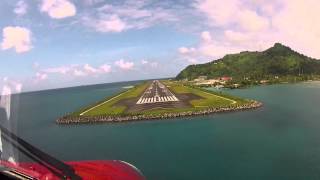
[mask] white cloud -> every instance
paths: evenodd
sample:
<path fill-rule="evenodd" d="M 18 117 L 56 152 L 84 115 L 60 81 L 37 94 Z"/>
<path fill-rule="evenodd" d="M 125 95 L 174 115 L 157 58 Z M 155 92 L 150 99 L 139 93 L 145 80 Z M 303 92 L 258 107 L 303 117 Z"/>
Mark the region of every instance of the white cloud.
<path fill-rule="evenodd" d="M 195 64 L 200 62 L 196 59 L 194 58 L 187 58 L 187 61 L 191 64 Z"/>
<path fill-rule="evenodd" d="M 201 37 L 203 41 L 207 42 L 211 42 L 212 40 L 212 38 L 210 32 L 206 31 L 204 31 L 201 33 Z"/>
<path fill-rule="evenodd" d="M 211 57 L 217 57 L 221 56 L 221 51 L 223 51 L 227 48 L 226 47 L 218 46 L 217 41 L 212 39 L 211 33 L 208 31 L 202 31 L 200 35 L 201 39 L 200 43 L 197 48 L 193 48 L 192 55 L 199 55 L 210 58 Z M 194 56 L 192 59 L 195 58 Z M 193 59 L 192 61 L 194 61 Z"/>
<path fill-rule="evenodd" d="M 320 1 L 316 0 L 307 0 L 303 1 L 297 0 L 284 0 L 283 3 L 283 8 L 277 13 L 272 16 L 273 26 L 275 30 L 279 33 L 279 37 L 281 37 L 281 40 L 285 42 L 289 45 L 296 49 L 305 53 L 310 56 L 320 58 L 320 19 L 318 18 L 319 14 L 320 5 Z"/>
<path fill-rule="evenodd" d="M 14 13 L 20 16 L 21 16 L 27 13 L 28 6 L 26 2 L 23 0 L 21 0 L 17 2 L 15 7 L 14 9 Z"/>
<path fill-rule="evenodd" d="M 112 16 L 101 19 L 95 20 L 90 19 L 86 19 L 88 25 L 89 25 L 95 28 L 97 31 L 102 32 L 121 32 L 127 29 L 128 28 L 125 22 L 120 19 L 117 15 L 112 15 Z"/>
<path fill-rule="evenodd" d="M 250 39 L 252 36 L 250 34 L 246 33 L 239 32 L 231 30 L 226 30 L 225 32 L 224 30 L 224 35 L 227 40 L 235 43 L 240 42 L 245 42 L 249 40 L 252 40 Z"/>
<path fill-rule="evenodd" d="M 209 50 L 214 48 L 222 50 L 227 46 L 236 50 L 262 50 L 271 46 L 276 42 L 280 42 L 285 44 L 302 53 L 316 58 L 320 58 L 320 19 L 317 18 L 320 7 L 320 2 L 317 0 L 257 0 L 253 1 L 249 0 L 226 0 L 222 1 L 216 0 L 207 0 L 199 1 L 195 5 L 196 10 L 207 19 L 206 24 L 215 30 L 219 35 L 219 39 L 215 38 L 213 42 L 202 48 L 202 52 L 209 55 Z M 215 55 L 212 49 L 212 55 Z M 203 42 L 198 43 L 203 45 Z"/>
<path fill-rule="evenodd" d="M 260 31 L 264 30 L 268 28 L 270 24 L 268 19 L 257 14 L 257 12 L 250 10 L 247 9 L 239 12 L 238 11 L 237 18 L 238 16 L 237 21 L 243 30 L 250 31 Z"/>
<path fill-rule="evenodd" d="M 133 5 L 134 6 L 130 5 L 130 6 L 126 4 L 124 5 L 118 6 L 114 6 L 110 4 L 106 4 L 98 9 L 100 10 L 98 11 L 105 13 L 111 13 L 116 14 L 123 17 L 130 17 L 130 16 L 135 19 L 139 18 L 143 18 L 152 16 L 152 12 L 146 9 L 142 9 L 141 6 Z"/>
<path fill-rule="evenodd" d="M 231 45 L 225 44 L 218 42 L 211 42 L 213 43 L 206 44 L 202 43 L 198 48 L 198 52 L 201 56 L 206 57 L 207 57 L 207 61 L 213 60 L 211 59 L 213 58 L 219 58 L 225 55 L 225 54 L 236 53 L 240 52 L 242 49 Z"/>
<path fill-rule="evenodd" d="M 35 81 L 37 82 L 45 80 L 49 77 L 48 76 L 46 73 L 43 73 L 37 72 L 35 76 Z"/>
<path fill-rule="evenodd" d="M 2 91 L 0 95 L 5 96 L 5 95 L 9 95 L 15 93 L 20 93 L 22 89 L 23 85 L 21 82 L 14 80 L 7 78 L 9 77 L 4 77 L 2 80 L 3 85 L 2 86 Z"/>
<path fill-rule="evenodd" d="M 131 70 L 133 68 L 134 64 L 134 63 L 129 61 L 125 61 L 122 59 L 119 60 L 114 63 L 114 64 L 120 68 L 124 70 Z"/>
<path fill-rule="evenodd" d="M 40 80 L 44 80 L 47 79 L 48 75 L 48 74 L 52 74 L 66 76 L 73 76 L 77 77 L 92 76 L 97 76 L 101 74 L 106 74 L 112 72 L 112 70 L 111 66 L 107 64 L 103 64 L 99 66 L 95 67 L 89 64 L 80 65 L 76 64 L 71 64 L 73 65 L 67 65 L 42 69 L 38 69 L 38 71 L 36 74 L 36 81 L 40 79 Z"/>
<path fill-rule="evenodd" d="M 31 35 L 32 35 L 31 31 L 29 29 L 17 26 L 16 27 L 10 26 L 6 26 L 8 27 L 3 28 L 3 34 L 2 32 L 3 38 L 3 42 L 2 40 L 1 46 L 2 50 L 6 50 L 9 49 L 14 48 L 17 53 L 21 53 L 26 52 L 32 49 L 32 39 Z"/>
<path fill-rule="evenodd" d="M 84 71 L 76 69 L 74 69 L 72 73 L 74 76 L 86 76 L 87 75 Z"/>
<path fill-rule="evenodd" d="M 204 61 L 209 61 L 213 59 L 211 58 L 218 58 L 223 56 L 228 53 L 233 53 L 240 52 L 241 49 L 227 43 L 221 43 L 223 42 L 213 40 L 210 32 L 208 31 L 203 31 L 200 35 L 200 40 L 201 40 L 197 46 L 188 48 L 189 47 L 180 47 L 178 50 L 183 59 L 187 60 L 188 62 L 192 64 L 197 63 Z"/>
<path fill-rule="evenodd" d="M 89 74 L 93 73 L 91 74 L 93 74 L 97 72 L 98 70 L 95 68 L 94 68 L 88 64 L 85 64 L 83 67 L 83 68 L 85 71 L 86 72 Z"/>
<path fill-rule="evenodd" d="M 159 63 L 155 61 L 152 61 L 142 60 L 141 63 L 143 66 L 144 67 L 157 68 L 159 65 Z"/>
<path fill-rule="evenodd" d="M 216 0 L 197 0 L 194 6 L 198 13 L 204 17 L 206 21 L 202 23 L 208 30 L 201 33 L 199 42 L 191 47 L 187 47 L 183 46 L 178 49 L 180 56 L 191 63 L 196 59 L 198 61 L 205 58 L 208 61 L 218 58 L 230 53 L 235 53 L 246 50 L 263 50 L 270 47 L 276 42 L 280 42 L 287 45 L 300 52 L 316 58 L 320 58 L 320 18 L 313 18 L 318 16 L 318 11 L 320 8 L 320 2 L 316 0 L 307 0 L 303 1 L 297 0 L 257 0 L 253 1 L 249 0 L 226 0 L 222 1 Z"/>
<path fill-rule="evenodd" d="M 150 63 L 146 60 L 143 60 L 142 59 L 141 64 L 145 65 L 143 64 L 147 64 Z"/>
<path fill-rule="evenodd" d="M 65 74 L 71 70 L 73 68 L 70 66 L 59 66 L 61 67 L 56 67 L 48 68 L 41 71 L 47 73 L 52 73 Z"/>
<path fill-rule="evenodd" d="M 186 47 L 181 47 L 177 50 L 182 54 L 185 54 L 189 52 L 189 49 Z"/>
<path fill-rule="evenodd" d="M 112 70 L 111 66 L 107 64 L 104 64 L 99 67 L 102 72 L 105 73 L 110 73 Z"/>
<path fill-rule="evenodd" d="M 123 3 L 117 3 L 116 5 L 109 3 L 105 4 L 96 11 L 92 13 L 87 14 L 82 17 L 82 23 L 87 26 L 93 28 L 97 31 L 107 33 L 111 32 L 115 32 L 119 33 L 131 29 L 141 29 L 150 27 L 154 25 L 169 22 L 174 22 L 178 21 L 178 17 L 174 15 L 173 11 L 168 8 L 157 7 L 149 6 L 151 2 L 145 1 L 126 1 Z"/>
<path fill-rule="evenodd" d="M 181 47 L 178 49 L 179 53 L 184 54 L 188 54 L 193 53 L 197 50 L 193 47 L 188 48 L 186 47 Z"/>
<path fill-rule="evenodd" d="M 67 0 L 42 0 L 42 3 L 40 9 L 42 12 L 46 12 L 51 18 L 60 19 L 73 16 L 76 14 L 76 8 L 74 4 Z"/>
<path fill-rule="evenodd" d="M 210 24 L 216 26 L 225 26 L 236 21 L 236 13 L 239 11 L 240 1 L 236 0 L 222 0 L 224 1 L 218 0 L 198 0 L 195 4 L 196 9 L 200 12 L 204 14 L 208 19 Z"/>
<path fill-rule="evenodd" d="M 269 27 L 270 25 L 268 17 L 265 17 L 257 13 L 258 12 L 249 5 L 251 4 L 259 2 L 242 0 L 243 1 L 235 0 L 226 0 L 222 1 L 218 0 L 207 0 L 201 1 L 199 0 L 195 5 L 196 9 L 205 15 L 208 19 L 210 24 L 214 26 L 228 28 L 228 27 L 239 28 L 246 31 L 258 31 L 263 30 Z"/>

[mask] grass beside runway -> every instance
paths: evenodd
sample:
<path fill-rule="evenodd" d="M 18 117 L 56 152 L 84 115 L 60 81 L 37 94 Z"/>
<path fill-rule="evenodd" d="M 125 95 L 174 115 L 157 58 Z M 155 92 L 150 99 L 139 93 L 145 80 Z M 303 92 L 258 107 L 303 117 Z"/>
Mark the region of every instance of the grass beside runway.
<path fill-rule="evenodd" d="M 195 107 L 217 107 L 228 106 L 234 104 L 241 104 L 251 102 L 248 100 L 244 99 L 226 94 L 222 93 L 219 93 L 204 89 L 202 89 L 195 87 L 191 87 L 183 85 L 183 84 L 170 81 L 164 81 L 164 82 L 170 90 L 177 94 L 186 93 L 191 93 L 199 96 L 203 98 L 203 99 L 192 100 L 190 103 Z"/>
<path fill-rule="evenodd" d="M 220 95 L 219 96 L 214 94 L 210 92 L 211 93 L 202 90 L 185 86 L 181 84 L 173 83 L 172 82 L 169 88 L 170 89 L 176 93 L 191 93 L 199 96 L 203 98 L 203 99 L 192 100 L 190 103 L 194 106 L 192 107 L 217 107 L 224 106 L 236 103 L 238 102 L 234 100 L 229 98 L 226 98 Z"/>
<path fill-rule="evenodd" d="M 196 99 L 189 101 L 191 106 L 186 108 L 167 108 L 163 107 L 150 109 L 139 112 L 131 113 L 132 115 L 143 114 L 149 115 L 152 114 L 173 113 L 180 112 L 195 111 L 202 110 L 208 108 L 216 108 L 234 106 L 250 103 L 250 100 L 243 99 L 224 94 L 213 92 L 208 90 L 185 86 L 183 84 L 171 81 L 161 81 L 168 87 L 170 91 L 177 95 L 182 94 L 186 94 L 190 93 L 201 97 L 201 99 Z M 87 107 L 77 112 L 70 114 L 73 116 L 90 116 L 107 115 L 114 116 L 129 115 L 131 114 L 126 112 L 127 106 L 123 105 L 116 104 L 120 101 L 129 99 L 138 100 L 145 90 L 150 84 L 150 82 L 145 82 L 132 88 L 122 92 L 112 97 L 108 97 L 104 100 Z"/>
<path fill-rule="evenodd" d="M 72 115 L 77 116 L 79 115 L 84 116 L 90 116 L 107 114 L 108 115 L 118 115 L 124 113 L 127 107 L 118 105 L 114 105 L 121 100 L 123 100 L 131 98 L 136 98 L 140 97 L 140 96 L 149 85 L 149 84 L 150 83 L 146 82 L 129 89 L 114 96 L 110 97 L 108 97 L 104 100 L 79 111 L 72 114 Z"/>
<path fill-rule="evenodd" d="M 210 108 L 220 108 L 234 106 L 238 106 L 250 103 L 253 101 L 249 100 L 229 95 L 230 94 L 219 93 L 204 89 L 202 89 L 195 87 L 191 87 L 183 85 L 183 84 L 171 81 L 162 81 L 162 83 L 166 85 L 170 91 L 174 93 L 175 94 L 182 94 L 191 93 L 196 95 L 202 97 L 202 99 L 191 100 L 189 103 L 193 106 L 192 107 L 186 108 L 159 108 L 146 111 L 144 113 L 149 115 L 150 114 L 154 114 L 169 113 L 173 112 L 177 113 L 179 112 L 196 111 L 205 109 Z"/>
<path fill-rule="evenodd" d="M 243 99 L 236 97 L 193 87 L 185 86 L 182 83 L 170 81 L 162 81 L 169 89 L 172 93 L 176 95 L 179 101 L 162 103 L 154 103 L 142 105 L 137 105 L 136 103 L 148 86 L 149 87 L 150 83 L 146 82 L 126 91 L 120 93 L 79 111 L 62 117 L 57 119 L 56 122 L 60 124 L 96 123 L 105 122 L 124 122 L 146 120 L 171 118 L 188 116 L 201 115 L 213 113 L 235 111 L 258 108 L 262 106 L 262 103 L 256 101 Z"/>

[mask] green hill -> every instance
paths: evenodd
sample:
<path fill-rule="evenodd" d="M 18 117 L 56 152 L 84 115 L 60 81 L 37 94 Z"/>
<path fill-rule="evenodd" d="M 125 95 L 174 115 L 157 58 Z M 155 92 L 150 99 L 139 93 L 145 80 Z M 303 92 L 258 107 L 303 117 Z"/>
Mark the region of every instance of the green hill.
<path fill-rule="evenodd" d="M 177 75 L 176 79 L 180 80 L 185 79 L 191 80 L 196 78 L 199 76 L 206 76 L 209 78 L 215 78 L 225 76 L 231 76 L 235 80 L 241 80 L 245 77 L 251 79 L 257 80 L 266 79 L 277 76 L 281 77 L 286 76 L 305 76 L 320 75 L 320 61 L 306 56 L 295 51 L 290 48 L 279 43 L 276 43 L 274 46 L 262 52 L 249 52 L 247 51 L 236 54 L 227 55 L 220 59 L 212 61 L 208 63 L 195 65 L 190 65 L 183 70 Z"/>

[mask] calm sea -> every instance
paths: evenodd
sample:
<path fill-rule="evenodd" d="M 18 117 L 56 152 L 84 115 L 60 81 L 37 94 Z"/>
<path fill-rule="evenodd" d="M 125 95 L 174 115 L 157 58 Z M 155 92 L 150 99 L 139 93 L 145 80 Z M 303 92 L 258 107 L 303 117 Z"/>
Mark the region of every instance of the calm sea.
<path fill-rule="evenodd" d="M 224 180 L 234 179 L 241 180 L 255 179 L 264 180 L 276 179 L 283 180 L 320 179 L 320 82 L 263 86 L 246 89 L 228 90 L 228 93 L 246 98 L 256 99 L 264 103 L 264 107 L 256 110 L 177 119 L 154 121 L 135 122 L 123 124 L 106 124 L 62 126 L 55 124 L 55 120 L 66 113 L 74 111 L 84 106 L 98 101 L 107 96 L 111 96 L 124 89 L 122 87 L 135 84 L 139 82 L 128 82 L 78 87 L 21 94 L 15 98 L 16 107 L 12 109 L 18 117 L 18 134 L 26 140 L 45 151 L 65 161 L 86 160 L 102 160 L 117 159 L 129 162 L 139 168 L 148 179 L 153 180 L 209 180 L 213 179 Z"/>

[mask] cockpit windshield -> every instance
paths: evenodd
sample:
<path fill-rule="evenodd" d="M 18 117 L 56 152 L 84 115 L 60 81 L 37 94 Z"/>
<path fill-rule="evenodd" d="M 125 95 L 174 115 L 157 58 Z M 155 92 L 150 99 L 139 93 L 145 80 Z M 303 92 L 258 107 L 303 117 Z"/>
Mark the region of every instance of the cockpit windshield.
<path fill-rule="evenodd" d="M 60 179 L 109 180 L 157 180 L 256 179 L 263 180 L 276 179 L 287 180 L 316 179 L 320 177 L 320 93 L 320 0 L 0 0 L 0 174 L 10 178 L 50 180 Z"/>

